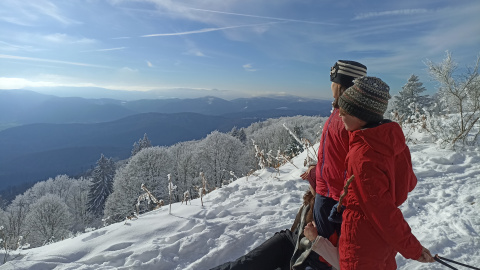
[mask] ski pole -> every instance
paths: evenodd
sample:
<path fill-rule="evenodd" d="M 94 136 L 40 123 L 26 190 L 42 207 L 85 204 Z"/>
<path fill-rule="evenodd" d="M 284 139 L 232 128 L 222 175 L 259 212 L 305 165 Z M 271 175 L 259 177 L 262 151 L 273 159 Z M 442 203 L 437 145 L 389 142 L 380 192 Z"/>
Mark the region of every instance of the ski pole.
<path fill-rule="evenodd" d="M 441 260 L 446 261 L 460 265 L 466 267 L 473 269 L 480 270 L 480 268 L 475 267 L 465 264 L 459 262 L 443 257 L 438 256 L 438 254 L 434 256 L 437 261 Z M 438 260 L 437 259 L 437 258 L 440 259 Z"/>
<path fill-rule="evenodd" d="M 433 257 L 435 261 L 436 261 L 449 268 L 452 269 L 458 270 L 458 269 L 448 264 L 439 258 L 438 254 Z"/>

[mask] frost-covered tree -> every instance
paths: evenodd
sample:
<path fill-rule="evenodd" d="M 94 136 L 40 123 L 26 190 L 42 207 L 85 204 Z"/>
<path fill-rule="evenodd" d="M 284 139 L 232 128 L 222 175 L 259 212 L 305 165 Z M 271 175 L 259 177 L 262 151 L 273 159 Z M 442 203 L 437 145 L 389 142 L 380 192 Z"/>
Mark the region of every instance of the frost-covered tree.
<path fill-rule="evenodd" d="M 244 128 L 238 129 L 235 125 L 229 133 L 232 136 L 238 139 L 243 143 L 245 144 L 247 139 L 247 137 Z"/>
<path fill-rule="evenodd" d="M 38 182 L 32 187 L 23 193 L 29 201 L 33 203 L 40 198 L 47 194 L 54 194 L 66 201 L 68 196 L 71 192 L 72 185 L 75 180 L 71 178 L 66 175 L 58 175 L 54 178 L 50 178 L 44 181 Z"/>
<path fill-rule="evenodd" d="M 0 195 L 0 209 L 5 209 L 7 205 L 7 203 L 5 199 L 4 199 L 2 195 Z"/>
<path fill-rule="evenodd" d="M 290 142 L 286 147 L 285 154 L 290 157 L 293 157 L 297 155 L 302 151 L 303 151 L 303 147 L 301 143 L 295 138 L 292 136 L 290 136 Z M 297 138 L 302 138 L 303 136 L 301 127 L 295 125 L 292 131 Z"/>
<path fill-rule="evenodd" d="M 172 179 L 176 184 L 178 186 L 178 190 L 185 191 L 189 191 L 190 194 L 194 194 L 193 189 L 192 182 L 197 176 L 199 169 L 200 163 L 196 159 L 197 154 L 196 154 L 199 141 L 190 141 L 188 142 L 184 142 L 178 143 L 168 148 L 171 166 L 170 165 L 171 170 L 170 171 Z"/>
<path fill-rule="evenodd" d="M 100 158 L 97 162 L 97 164 L 92 173 L 92 181 L 90 187 L 88 198 L 88 211 L 91 212 L 94 216 L 99 217 L 103 216 L 103 213 L 105 202 L 110 194 L 112 193 L 113 185 L 113 181 L 115 174 L 115 165 L 111 158 L 106 158 L 102 153 Z"/>
<path fill-rule="evenodd" d="M 458 69 L 457 64 L 453 61 L 451 53 L 447 51 L 447 55 L 442 63 L 434 63 L 430 61 L 427 64 L 430 74 L 439 84 L 438 93 L 442 108 L 445 108 L 441 116 L 430 119 L 429 123 L 429 127 L 435 137 L 439 138 L 445 143 L 453 146 L 458 142 L 465 144 L 469 141 L 476 142 L 479 135 L 480 131 L 476 126 L 479 122 L 480 116 L 480 79 L 478 71 L 480 60 L 480 56 L 478 56 L 473 67 L 468 67 L 462 70 Z"/>
<path fill-rule="evenodd" d="M 69 227 L 71 223 L 70 215 L 68 207 L 62 199 L 56 195 L 51 194 L 47 194 L 32 204 L 26 217 L 26 225 L 29 229 L 30 233 L 26 239 L 29 244 L 35 247 L 46 244 L 46 243 L 60 241 L 69 235 Z"/>
<path fill-rule="evenodd" d="M 245 150 L 245 146 L 240 141 L 240 140 L 227 134 L 215 131 L 202 140 L 198 146 L 197 160 L 200 161 L 202 170 L 208 177 L 208 186 L 221 187 L 223 180 L 230 179 L 229 171 L 239 171 L 238 165 L 240 158 Z"/>
<path fill-rule="evenodd" d="M 243 128 L 241 128 L 238 133 L 237 139 L 238 138 L 244 145 L 247 141 L 247 137 L 245 131 L 245 129 Z"/>
<path fill-rule="evenodd" d="M 54 178 L 49 178 L 48 180 L 39 182 L 22 194 L 17 196 L 7 208 L 4 213 L 5 222 L 4 226 L 9 235 L 8 244 L 11 249 L 17 249 L 21 238 L 28 240 L 32 233 L 32 227 L 27 225 L 27 214 L 30 213 L 31 208 L 39 199 L 49 195 L 54 195 L 67 205 L 68 212 L 71 218 L 69 224 L 68 231 L 75 232 L 84 231 L 85 228 L 89 226 L 92 219 L 86 212 L 86 204 L 90 180 L 81 178 L 77 180 L 64 175 L 59 175 Z"/>
<path fill-rule="evenodd" d="M 143 138 L 139 139 L 139 141 L 134 143 L 133 148 L 131 152 L 131 156 L 133 156 L 135 155 L 143 149 L 153 146 L 151 145 L 151 141 L 148 138 L 147 134 L 145 133 Z"/>
<path fill-rule="evenodd" d="M 394 97 L 394 107 L 396 111 L 399 115 L 400 121 L 409 121 L 410 117 L 417 113 L 419 113 L 422 108 L 426 108 L 430 106 L 431 100 L 428 95 L 421 95 L 426 89 L 423 84 L 416 75 L 412 74 L 405 85 L 402 88 L 398 95 Z"/>
<path fill-rule="evenodd" d="M 2 262 L 5 263 L 8 257 L 8 254 L 11 249 L 8 244 L 9 242 L 9 236 L 8 232 L 5 227 L 4 224 L 6 224 L 6 215 L 3 209 L 0 208 L 0 251 L 1 249 L 0 255 L 3 255 Z"/>
<path fill-rule="evenodd" d="M 284 117 L 276 119 L 271 119 L 261 122 L 254 123 L 245 129 L 247 136 L 251 142 L 252 138 L 255 142 L 255 145 L 266 153 L 276 153 L 279 151 L 285 153 L 292 142 L 293 136 L 285 129 L 284 124 L 288 127 L 302 127 L 302 131 L 299 139 L 305 139 L 314 144 L 317 142 L 321 134 L 322 123 L 327 119 L 323 117 L 301 116 L 297 116 L 295 117 Z M 256 152 L 253 144 L 248 144 L 250 157 L 255 157 Z M 257 167 L 258 160 L 254 159 L 249 159 L 249 167 L 252 169 Z"/>
<path fill-rule="evenodd" d="M 8 239 L 4 239 L 9 242 L 7 244 L 10 249 L 16 249 L 18 248 L 17 244 L 21 238 L 25 238 L 29 234 L 29 230 L 26 228 L 25 223 L 26 217 L 31 205 L 31 200 L 27 196 L 23 195 L 17 195 L 15 199 L 12 202 L 7 208 L 4 213 L 4 232 L 9 235 Z"/>
<path fill-rule="evenodd" d="M 81 231 L 80 232 L 84 231 L 86 227 L 92 226 L 97 227 L 100 225 L 91 222 L 95 222 L 94 217 L 88 210 L 88 195 L 90 191 L 91 179 L 81 178 L 72 182 L 70 192 L 66 198 L 66 203 L 68 207 L 72 217 L 72 225 L 70 229 L 73 233 Z"/>
<path fill-rule="evenodd" d="M 126 216 L 135 211 L 135 206 L 138 198 L 143 192 L 140 185 L 144 184 L 152 193 L 157 199 L 166 201 L 168 197 L 167 180 L 165 177 L 170 171 L 170 161 L 167 148 L 163 147 L 151 147 L 142 150 L 130 159 L 126 166 L 118 169 L 115 175 L 113 185 L 113 191 L 105 203 L 104 218 L 109 218 L 110 222 L 116 222 L 124 220 Z"/>

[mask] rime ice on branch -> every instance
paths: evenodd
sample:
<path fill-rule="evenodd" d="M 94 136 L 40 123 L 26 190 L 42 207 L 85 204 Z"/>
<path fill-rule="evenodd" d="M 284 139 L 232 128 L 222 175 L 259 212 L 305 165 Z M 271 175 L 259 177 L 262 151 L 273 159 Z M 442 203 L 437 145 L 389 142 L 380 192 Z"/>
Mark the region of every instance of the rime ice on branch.
<path fill-rule="evenodd" d="M 169 174 L 167 175 L 168 179 L 168 183 L 169 199 L 169 214 L 171 214 L 171 205 L 172 203 L 171 198 L 173 193 L 177 188 L 177 186 L 173 185 L 172 181 L 171 180 L 171 174 Z"/>
<path fill-rule="evenodd" d="M 205 176 L 203 172 L 200 172 L 200 176 L 202 177 L 202 187 L 198 188 L 199 198 L 200 196 L 201 202 L 202 208 L 203 206 L 203 195 L 207 194 L 208 190 L 207 189 Z"/>
<path fill-rule="evenodd" d="M 310 164 L 316 164 L 317 162 L 317 153 L 310 141 L 308 139 L 304 139 L 300 140 L 286 125 L 284 122 L 283 126 L 295 140 L 302 145 L 307 152 L 307 156 L 305 161 L 305 165 Z"/>
<path fill-rule="evenodd" d="M 164 201 L 162 200 L 157 200 L 146 187 L 142 182 L 141 189 L 145 191 L 145 193 L 140 195 L 137 200 L 136 208 L 137 214 L 138 217 L 139 213 L 139 206 L 142 201 L 147 201 L 147 204 L 150 204 L 151 201 L 156 204 L 154 210 L 159 208 L 164 205 Z"/>
<path fill-rule="evenodd" d="M 263 169 L 266 167 L 266 162 L 265 155 L 263 150 L 260 150 L 259 146 L 257 145 L 253 139 L 252 138 L 252 142 L 254 146 L 255 150 L 255 157 L 258 158 L 259 161 L 258 164 L 262 170 Z"/>

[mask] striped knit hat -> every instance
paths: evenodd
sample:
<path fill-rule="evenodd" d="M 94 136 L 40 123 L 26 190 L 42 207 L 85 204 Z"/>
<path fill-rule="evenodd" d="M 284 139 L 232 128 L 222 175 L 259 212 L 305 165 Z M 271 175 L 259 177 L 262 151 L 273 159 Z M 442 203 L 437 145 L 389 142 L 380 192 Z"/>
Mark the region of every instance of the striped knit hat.
<path fill-rule="evenodd" d="M 390 87 L 379 78 L 364 76 L 354 80 L 354 85 L 348 88 L 340 97 L 338 103 L 339 107 L 346 111 L 350 115 L 354 116 L 368 123 L 381 121 L 388 105 L 388 101 L 391 97 L 389 93 Z"/>
<path fill-rule="evenodd" d="M 331 69 L 330 76 L 330 81 L 338 83 L 348 88 L 353 85 L 353 80 L 356 78 L 367 75 L 367 67 L 360 63 L 354 61 L 342 60 L 338 60 L 335 64 Z"/>

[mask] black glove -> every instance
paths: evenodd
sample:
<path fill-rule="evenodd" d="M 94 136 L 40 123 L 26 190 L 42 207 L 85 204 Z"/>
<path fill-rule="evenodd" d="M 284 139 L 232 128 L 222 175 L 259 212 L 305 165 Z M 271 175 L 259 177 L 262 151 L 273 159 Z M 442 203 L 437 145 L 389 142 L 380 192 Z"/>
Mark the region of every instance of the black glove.
<path fill-rule="evenodd" d="M 340 209 L 340 212 L 337 211 L 337 208 L 339 203 L 337 202 L 332 208 L 330 212 L 330 214 L 328 218 L 329 221 L 335 223 L 342 223 L 342 214 L 345 208 L 346 207 L 342 205 Z"/>

